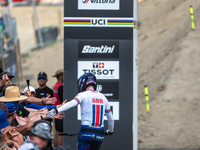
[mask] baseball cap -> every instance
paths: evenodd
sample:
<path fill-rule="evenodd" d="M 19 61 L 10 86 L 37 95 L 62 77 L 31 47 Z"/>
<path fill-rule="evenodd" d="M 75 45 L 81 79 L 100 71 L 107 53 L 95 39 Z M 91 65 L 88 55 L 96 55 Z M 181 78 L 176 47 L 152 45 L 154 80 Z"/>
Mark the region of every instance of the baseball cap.
<path fill-rule="evenodd" d="M 0 73 L 0 77 L 1 79 L 3 74 L 7 74 L 8 77 L 10 78 L 14 78 L 16 76 L 11 75 L 11 73 L 7 71 L 5 71 L 5 73 L 4 71 L 2 75 L 2 73 Z"/>
<path fill-rule="evenodd" d="M 7 102 L 6 105 L 8 109 L 9 113 L 9 115 L 15 113 L 18 108 L 18 104 L 15 102 Z"/>
<path fill-rule="evenodd" d="M 9 121 L 7 120 L 5 112 L 2 110 L 0 110 L 0 119 L 1 117 L 0 122 L 0 129 L 7 127 L 9 125 Z"/>
<path fill-rule="evenodd" d="M 41 77 L 47 78 L 47 74 L 44 72 L 39 72 L 38 77 L 38 78 Z"/>
<path fill-rule="evenodd" d="M 31 86 L 29 86 L 30 92 L 32 92 L 36 93 L 35 89 Z M 24 89 L 23 93 L 26 93 L 27 89 L 28 91 L 28 86 Z"/>
<path fill-rule="evenodd" d="M 55 138 L 51 136 L 52 128 L 51 124 L 48 122 L 41 120 L 36 122 L 35 122 L 30 132 L 31 135 L 35 135 L 45 139 L 53 140 Z"/>

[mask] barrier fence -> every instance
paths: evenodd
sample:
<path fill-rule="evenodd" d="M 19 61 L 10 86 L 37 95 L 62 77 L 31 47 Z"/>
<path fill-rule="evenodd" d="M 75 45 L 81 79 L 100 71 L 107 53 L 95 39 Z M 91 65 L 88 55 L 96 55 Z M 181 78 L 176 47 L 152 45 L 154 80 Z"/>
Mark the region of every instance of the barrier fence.
<path fill-rule="evenodd" d="M 55 8 L 50 11 L 41 11 L 37 13 L 35 5 L 31 6 L 26 7 L 30 10 L 30 7 L 34 10 L 32 13 L 28 13 L 24 15 L 19 15 L 13 14 L 14 17 L 11 16 L 13 9 L 8 6 L 1 11 L 2 15 L 2 19 L 0 19 L 0 33 L 1 37 L 0 44 L 0 54 L 1 60 L 0 65 L 4 71 L 8 71 L 16 77 L 12 79 L 14 80 L 11 82 L 20 86 L 20 81 L 23 77 L 23 72 L 21 60 L 21 54 L 25 53 L 25 54 L 37 48 L 40 48 L 46 45 L 63 39 L 63 25 L 62 21 L 63 15 L 63 10 Z"/>
<path fill-rule="evenodd" d="M 0 33 L 1 40 L 0 41 L 1 56 L 0 54 L 1 60 L 1 66 L 4 71 L 8 71 L 13 75 L 16 77 L 12 79 L 14 80 L 11 82 L 13 83 L 20 86 L 20 80 L 22 77 L 22 73 L 21 58 L 19 46 L 19 41 L 16 30 L 16 20 L 13 18 L 12 18 L 8 21 L 12 22 Z"/>

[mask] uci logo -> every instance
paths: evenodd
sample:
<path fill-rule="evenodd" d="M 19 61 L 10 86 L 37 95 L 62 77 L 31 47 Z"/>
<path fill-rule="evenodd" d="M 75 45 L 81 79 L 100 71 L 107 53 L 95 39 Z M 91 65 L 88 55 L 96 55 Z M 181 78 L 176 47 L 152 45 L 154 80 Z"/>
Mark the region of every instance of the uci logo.
<path fill-rule="evenodd" d="M 91 19 L 91 24 L 94 25 L 106 25 L 106 19 Z"/>
<path fill-rule="evenodd" d="M 81 1 L 85 4 L 89 2 L 89 0 L 83 0 Z"/>

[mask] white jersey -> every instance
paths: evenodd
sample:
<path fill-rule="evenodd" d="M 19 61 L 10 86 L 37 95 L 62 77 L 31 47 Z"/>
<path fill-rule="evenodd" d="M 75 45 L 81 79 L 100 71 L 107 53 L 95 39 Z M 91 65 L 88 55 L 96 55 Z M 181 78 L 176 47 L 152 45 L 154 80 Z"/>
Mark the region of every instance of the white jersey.
<path fill-rule="evenodd" d="M 97 127 L 104 127 L 104 117 L 105 113 L 108 119 L 108 123 L 109 131 L 112 132 L 114 131 L 114 121 L 110 107 L 109 103 L 106 97 L 102 94 L 96 91 L 87 90 L 76 95 L 74 99 L 60 107 L 59 109 L 58 107 L 58 112 L 61 112 L 67 110 L 72 107 L 76 106 L 76 105 L 80 104 L 81 108 L 81 124 L 83 125 L 87 125 Z"/>

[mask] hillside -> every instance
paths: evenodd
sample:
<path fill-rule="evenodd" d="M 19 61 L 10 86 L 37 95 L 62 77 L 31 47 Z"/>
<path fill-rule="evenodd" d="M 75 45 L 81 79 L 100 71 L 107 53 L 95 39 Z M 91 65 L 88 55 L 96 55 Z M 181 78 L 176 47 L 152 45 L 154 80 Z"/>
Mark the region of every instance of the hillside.
<path fill-rule="evenodd" d="M 200 122 L 199 113 L 199 99 L 198 97 L 200 88 L 199 84 L 200 78 L 200 69 L 199 65 L 200 63 L 200 48 L 199 36 L 200 38 L 199 24 L 200 8 L 199 1 L 193 0 L 146 0 L 139 4 L 139 20 L 141 24 L 139 31 L 139 73 L 138 75 L 139 79 L 138 83 L 139 97 L 138 101 L 139 105 L 138 136 L 139 142 L 138 146 L 142 149 L 178 149 L 184 148 L 188 150 L 191 149 L 200 149 L 200 128 L 198 127 Z M 148 115 L 145 111 L 144 85 L 148 85 L 149 89 L 150 105 L 150 112 Z M 192 5 L 194 9 L 195 31 L 191 30 L 189 6 Z"/>
<path fill-rule="evenodd" d="M 139 141 L 138 146 L 140 150 L 154 150 L 158 149 L 167 150 L 176 149 L 195 150 L 200 149 L 200 116 L 199 118 L 200 111 L 199 107 L 200 103 L 199 95 L 200 85 L 199 87 L 200 79 L 200 48 L 199 50 L 200 44 L 199 40 L 200 36 L 200 1 L 194 0 L 145 0 L 139 4 L 139 17 L 140 27 L 138 31 L 139 41 L 138 51 L 139 61 L 138 86 L 138 139 Z M 45 71 L 49 76 L 48 86 L 49 86 L 54 84 L 56 80 L 51 77 L 55 71 L 63 66 L 63 42 L 35 51 L 24 60 L 24 64 L 29 64 L 29 70 L 23 71 L 26 73 L 34 72 L 34 78 L 30 81 L 33 86 L 37 87 L 36 77 L 39 71 Z M 150 113 L 146 113 L 144 93 L 144 85 L 148 85 L 149 89 L 150 107 Z M 191 30 L 189 6 L 193 5 L 194 11 L 195 31 Z"/>

